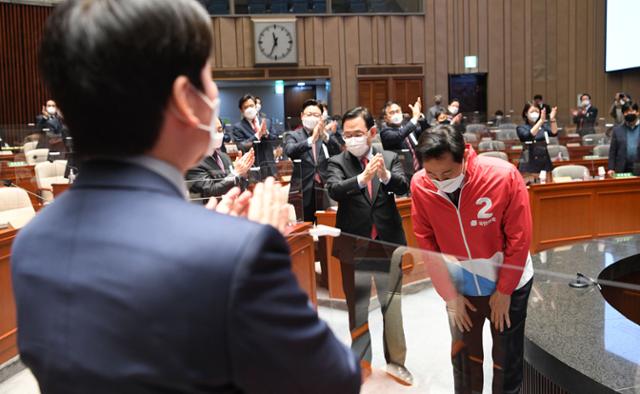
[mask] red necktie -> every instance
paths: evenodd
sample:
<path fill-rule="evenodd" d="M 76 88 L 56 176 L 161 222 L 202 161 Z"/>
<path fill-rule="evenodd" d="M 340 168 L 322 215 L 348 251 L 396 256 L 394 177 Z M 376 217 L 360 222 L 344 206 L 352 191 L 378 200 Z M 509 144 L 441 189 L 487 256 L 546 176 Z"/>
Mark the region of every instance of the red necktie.
<path fill-rule="evenodd" d="M 409 148 L 410 152 L 412 156 L 413 166 L 415 172 L 419 171 L 420 169 L 420 165 L 416 155 L 414 147 L 412 145 L 411 141 L 409 137 L 405 137 L 405 142 Z"/>
<path fill-rule="evenodd" d="M 253 123 L 253 127 L 255 132 L 258 133 L 260 131 L 260 127 L 259 129 L 257 118 L 254 118 Z"/>
<path fill-rule="evenodd" d="M 367 184 L 368 193 L 370 197 L 372 204 L 373 202 L 373 189 L 372 180 L 369 180 Z M 375 224 L 372 224 L 371 235 L 371 239 L 375 240 L 376 239 L 378 235 L 377 230 Z M 364 156 L 361 160 L 361 163 L 364 171 L 369 162 L 368 158 Z"/>

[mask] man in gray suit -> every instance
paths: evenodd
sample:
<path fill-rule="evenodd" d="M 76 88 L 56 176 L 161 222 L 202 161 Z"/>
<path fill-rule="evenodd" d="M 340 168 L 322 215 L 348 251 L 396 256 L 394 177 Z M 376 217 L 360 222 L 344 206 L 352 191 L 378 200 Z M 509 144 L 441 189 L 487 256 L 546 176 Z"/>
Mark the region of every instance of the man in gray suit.
<path fill-rule="evenodd" d="M 12 272 L 17 307 L 21 358 L 34 374 L 43 393 L 358 393 L 361 376 L 354 356 L 335 337 L 310 306 L 291 271 L 287 243 L 276 229 L 230 215 L 222 215 L 186 201 L 183 175 L 204 156 L 212 142 L 213 120 L 219 109 L 218 91 L 211 78 L 212 29 L 209 15 L 193 0 L 69 0 L 55 7 L 46 27 L 40 57 L 45 80 L 67 117 L 81 163 L 80 176 L 71 189 L 44 210 L 20 232 L 13 249 Z M 223 199 L 219 209 L 239 216 L 248 211 L 249 217 L 284 228 L 282 193 L 270 178 L 265 185 L 258 184 L 254 196 L 235 189 Z M 97 124 L 95 110 L 104 102 L 118 102 Z"/>

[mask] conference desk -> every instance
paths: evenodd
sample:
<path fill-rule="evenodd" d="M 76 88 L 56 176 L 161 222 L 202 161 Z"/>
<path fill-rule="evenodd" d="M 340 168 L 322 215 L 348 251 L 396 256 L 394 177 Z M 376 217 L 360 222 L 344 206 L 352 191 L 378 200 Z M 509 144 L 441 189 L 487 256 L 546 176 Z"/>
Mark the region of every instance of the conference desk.
<path fill-rule="evenodd" d="M 560 161 L 556 161 L 552 162 L 554 168 L 561 166 L 568 165 L 581 165 L 587 167 L 589 170 L 591 175 L 594 176 L 598 175 L 598 168 L 603 166 L 606 172 L 608 169 L 608 158 L 599 158 L 597 159 L 580 159 Z"/>
<path fill-rule="evenodd" d="M 532 251 L 535 252 L 555 246 L 593 238 L 640 232 L 640 178 L 636 178 L 598 180 L 561 183 L 533 184 L 529 186 L 529 192 L 533 221 Z"/>
<path fill-rule="evenodd" d="M 312 226 L 312 223 L 299 223 L 287 228 L 285 235 L 290 248 L 291 264 L 292 270 L 300 286 L 307 294 L 313 305 L 317 307 L 317 295 L 315 265 L 314 242 L 309 232 Z"/>
<path fill-rule="evenodd" d="M 15 304 L 11 280 L 10 257 L 11 246 L 16 235 L 17 230 L 10 228 L 0 230 L 0 365 L 17 355 L 17 337 Z"/>

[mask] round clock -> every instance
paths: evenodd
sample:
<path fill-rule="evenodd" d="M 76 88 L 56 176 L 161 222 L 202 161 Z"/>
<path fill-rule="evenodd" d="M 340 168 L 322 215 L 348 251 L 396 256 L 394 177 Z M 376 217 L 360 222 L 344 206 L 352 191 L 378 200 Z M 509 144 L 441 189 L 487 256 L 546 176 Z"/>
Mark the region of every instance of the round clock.
<path fill-rule="evenodd" d="M 265 57 L 276 62 L 285 58 L 290 54 L 294 47 L 294 41 L 292 32 L 290 31 L 288 27 L 281 24 L 274 23 L 267 26 L 262 29 L 258 36 L 257 44 L 260 51 Z"/>

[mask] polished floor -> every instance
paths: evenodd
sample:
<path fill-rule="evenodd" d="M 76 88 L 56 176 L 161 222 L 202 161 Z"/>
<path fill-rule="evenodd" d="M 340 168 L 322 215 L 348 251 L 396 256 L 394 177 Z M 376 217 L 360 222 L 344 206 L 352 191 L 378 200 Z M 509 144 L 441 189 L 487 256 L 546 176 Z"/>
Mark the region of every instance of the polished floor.
<path fill-rule="evenodd" d="M 374 373 L 363 387 L 362 392 L 366 394 L 389 393 L 429 393 L 440 394 L 453 393 L 452 369 L 449 358 L 450 350 L 450 337 L 446 314 L 444 310 L 444 303 L 432 288 L 428 287 L 416 293 L 403 296 L 403 311 L 405 332 L 407 344 L 407 358 L 406 365 L 416 378 L 416 387 L 408 388 L 388 379 L 383 372 L 385 365 L 382 347 L 382 318 L 379 307 L 370 312 L 370 327 L 372 336 L 373 360 Z M 39 394 L 37 383 L 29 371 L 22 371 L 0 385 L 0 394 Z M 338 337 L 347 344 L 349 337 L 347 313 L 341 309 L 324 306 L 319 308 L 320 315 L 332 328 Z M 485 324 L 484 333 L 485 361 L 485 383 L 484 392 L 490 393 L 491 365 L 490 353 L 491 339 L 488 325 Z"/>

